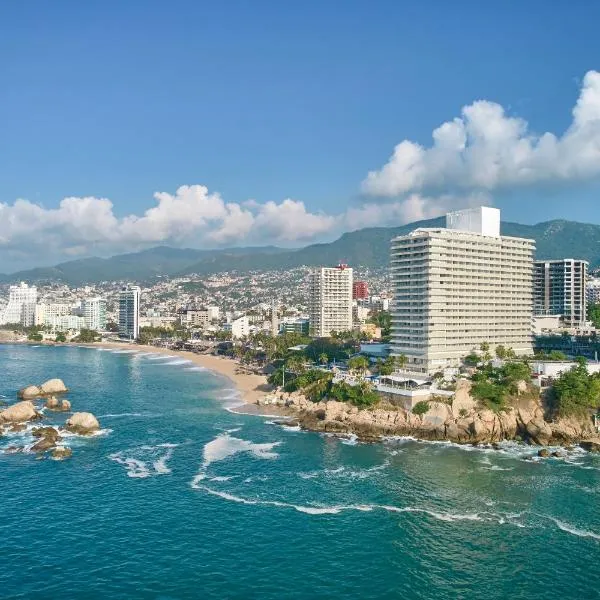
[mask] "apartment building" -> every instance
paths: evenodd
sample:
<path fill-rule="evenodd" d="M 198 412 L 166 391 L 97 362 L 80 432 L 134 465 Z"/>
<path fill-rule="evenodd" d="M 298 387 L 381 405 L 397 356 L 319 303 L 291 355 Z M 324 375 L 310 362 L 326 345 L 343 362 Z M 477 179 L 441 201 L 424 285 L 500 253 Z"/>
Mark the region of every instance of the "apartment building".
<path fill-rule="evenodd" d="M 309 308 L 310 330 L 311 335 L 315 337 L 329 337 L 332 331 L 347 331 L 352 329 L 353 322 L 352 315 L 353 270 L 343 263 L 335 267 L 326 267 L 315 269 L 311 272 L 309 279 Z"/>
<path fill-rule="evenodd" d="M 12 285 L 9 289 L 9 300 L 4 312 L 0 317 L 1 324 L 20 324 L 26 327 L 34 326 L 35 320 L 35 308 L 37 301 L 37 288 L 34 286 L 29 287 L 26 283 L 22 282 L 18 285 Z"/>
<path fill-rule="evenodd" d="M 226 331 L 231 332 L 232 339 L 238 339 L 246 337 L 250 334 L 250 325 L 249 320 L 247 316 L 242 316 L 237 318 L 236 318 L 223 325 L 223 330 Z"/>
<path fill-rule="evenodd" d="M 71 314 L 71 305 L 63 303 L 39 303 L 35 305 L 34 318 L 34 323 L 36 326 L 51 325 L 53 319 L 60 317 L 66 316 Z"/>
<path fill-rule="evenodd" d="M 533 268 L 534 240 L 500 236 L 500 211 L 488 206 L 447 214 L 446 228 L 421 228 L 391 241 L 391 264 L 394 295 L 392 309 L 392 354 L 407 356 L 407 370 L 429 374 L 459 365 L 462 358 L 480 347 L 481 342 L 488 342 L 492 348 L 498 345 L 512 348 L 518 354 L 532 354 L 531 326 L 533 303 Z"/>
<path fill-rule="evenodd" d="M 95 331 L 105 331 L 107 322 L 106 313 L 106 300 L 103 298 L 97 297 L 83 300 L 81 308 L 82 315 L 84 319 L 86 328 Z"/>
<path fill-rule="evenodd" d="M 139 338 L 139 313 L 141 289 L 137 286 L 125 286 L 119 293 L 119 337 L 132 340 Z"/>
<path fill-rule="evenodd" d="M 562 319 L 563 324 L 568 327 L 584 327 L 586 319 L 587 301 L 586 290 L 588 261 L 567 258 L 558 260 L 538 261 L 534 262 L 534 314 L 538 316 L 559 315 Z"/>

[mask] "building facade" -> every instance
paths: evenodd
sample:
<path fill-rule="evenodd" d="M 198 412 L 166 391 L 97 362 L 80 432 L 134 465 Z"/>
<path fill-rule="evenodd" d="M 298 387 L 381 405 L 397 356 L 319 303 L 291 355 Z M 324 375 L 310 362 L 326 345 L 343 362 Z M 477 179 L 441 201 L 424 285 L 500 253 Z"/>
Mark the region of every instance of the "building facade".
<path fill-rule="evenodd" d="M 340 264 L 336 267 L 325 267 L 313 270 L 310 275 L 309 284 L 309 306 L 310 334 L 315 337 L 329 337 L 333 331 L 351 331 L 353 323 L 352 312 L 353 270 L 346 265 Z"/>
<path fill-rule="evenodd" d="M 279 326 L 279 331 L 282 333 L 297 333 L 305 336 L 309 335 L 309 329 L 310 331 L 309 323 L 309 319 L 300 317 L 298 318 L 287 318 L 282 321 Z"/>
<path fill-rule="evenodd" d="M 588 277 L 586 284 L 586 300 L 587 304 L 596 304 L 600 303 L 600 278 L 592 278 Z"/>
<path fill-rule="evenodd" d="M 26 283 L 22 282 L 18 285 L 9 286 L 9 300 L 1 320 L 3 324 L 20 324 L 26 327 L 32 327 L 35 323 L 35 309 L 37 301 L 37 288 L 34 286 L 29 287 Z"/>
<path fill-rule="evenodd" d="M 369 290 L 368 285 L 366 281 L 354 281 L 352 286 L 353 291 L 352 295 L 354 300 L 363 300 L 369 298 Z"/>
<path fill-rule="evenodd" d="M 232 339 L 239 339 L 248 336 L 250 333 L 250 325 L 249 320 L 247 316 L 242 316 L 225 323 L 223 326 L 224 331 L 231 332 Z"/>
<path fill-rule="evenodd" d="M 106 314 L 106 300 L 103 298 L 97 297 L 83 300 L 81 309 L 86 328 L 95 331 L 105 331 L 107 321 Z"/>
<path fill-rule="evenodd" d="M 500 236 L 498 209 L 482 208 L 466 210 L 464 215 L 450 213 L 447 217 L 447 228 L 423 228 L 392 240 L 391 257 L 394 297 L 391 309 L 392 323 L 392 354 L 407 356 L 407 370 L 429 374 L 460 365 L 461 359 L 487 342 L 493 348 L 498 345 L 511 348 L 518 354 L 532 354 L 533 258 L 534 240 Z"/>
<path fill-rule="evenodd" d="M 585 327 L 587 305 L 586 288 L 588 265 L 587 261 L 571 259 L 562 259 L 560 260 L 536 261 L 534 265 L 534 314 L 538 316 L 561 315 L 564 326 L 571 327 Z"/>
<path fill-rule="evenodd" d="M 132 340 L 139 338 L 139 317 L 141 289 L 137 286 L 126 286 L 119 292 L 119 337 Z"/>
<path fill-rule="evenodd" d="M 69 304 L 59 303 L 38 303 L 35 308 L 34 322 L 36 326 L 51 325 L 52 319 L 69 315 L 71 314 L 71 307 Z"/>

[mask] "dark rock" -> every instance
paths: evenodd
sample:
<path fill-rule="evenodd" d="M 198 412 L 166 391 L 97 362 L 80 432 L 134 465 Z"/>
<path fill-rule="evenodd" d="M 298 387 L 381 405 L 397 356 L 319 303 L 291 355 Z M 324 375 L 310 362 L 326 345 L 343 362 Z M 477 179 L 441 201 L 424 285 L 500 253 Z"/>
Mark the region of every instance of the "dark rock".
<path fill-rule="evenodd" d="M 592 441 L 582 441 L 581 443 L 580 441 L 580 446 L 585 450 L 592 453 L 600 453 L 600 443 Z"/>
<path fill-rule="evenodd" d="M 324 409 L 320 409 L 316 411 L 315 410 L 314 415 L 315 417 L 320 420 L 324 420 L 326 417 L 326 412 Z"/>
<path fill-rule="evenodd" d="M 538 451 L 538 456 L 546 458 L 550 456 L 550 452 L 545 448 L 543 448 Z"/>
<path fill-rule="evenodd" d="M 72 452 L 71 448 L 67 447 L 58 447 L 53 450 L 51 454 L 52 458 L 56 460 L 63 460 L 72 456 Z"/>

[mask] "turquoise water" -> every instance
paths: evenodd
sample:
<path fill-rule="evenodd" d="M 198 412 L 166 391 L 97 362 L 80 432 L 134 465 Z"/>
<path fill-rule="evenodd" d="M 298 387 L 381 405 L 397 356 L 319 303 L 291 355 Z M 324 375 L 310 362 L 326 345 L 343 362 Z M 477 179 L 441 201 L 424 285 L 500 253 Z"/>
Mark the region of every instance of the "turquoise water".
<path fill-rule="evenodd" d="M 532 462 L 523 458 L 534 451 L 508 444 L 502 452 L 403 440 L 371 445 L 283 428 L 264 418 L 237 415 L 225 409 L 237 401 L 230 383 L 177 357 L 116 353 L 97 349 L 0 346 L 0 394 L 12 398 L 20 386 L 59 376 L 69 385 L 74 410 L 90 410 L 99 417 L 103 430 L 96 438 L 68 438 L 75 455 L 68 461 L 36 460 L 31 454 L 0 454 L 0 491 L 3 497 L 0 524 L 0 598 L 261 598 L 471 598 L 596 598 L 600 588 L 600 458 L 573 451 L 567 458 Z M 0 447 L 31 443 L 28 432 L 0 438 Z M 53 415 L 49 422 L 64 422 L 66 415 Z"/>

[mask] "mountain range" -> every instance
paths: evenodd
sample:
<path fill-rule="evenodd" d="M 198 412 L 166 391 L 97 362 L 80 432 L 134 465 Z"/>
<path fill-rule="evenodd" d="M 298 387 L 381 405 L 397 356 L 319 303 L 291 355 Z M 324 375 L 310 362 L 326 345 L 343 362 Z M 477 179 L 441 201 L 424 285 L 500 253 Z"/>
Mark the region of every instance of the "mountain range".
<path fill-rule="evenodd" d="M 105 281 L 148 281 L 160 276 L 169 277 L 192 274 L 205 275 L 227 271 L 271 270 L 332 264 L 342 261 L 356 267 L 382 268 L 388 265 L 390 240 L 395 236 L 405 234 L 418 227 L 437 227 L 445 225 L 445 218 L 441 217 L 395 227 L 373 227 L 346 233 L 333 242 L 314 244 L 298 249 L 285 249 L 272 246 L 205 250 L 160 246 L 138 252 L 119 255 L 108 258 L 87 258 L 65 262 L 52 267 L 37 268 L 0 276 L 0 282 L 26 281 L 30 282 L 59 281 L 74 286 Z M 579 223 L 563 220 L 554 220 L 532 225 L 502 222 L 501 227 L 502 235 L 536 239 L 536 257 L 540 259 L 575 258 L 588 260 L 591 267 L 600 266 L 600 225 Z"/>

